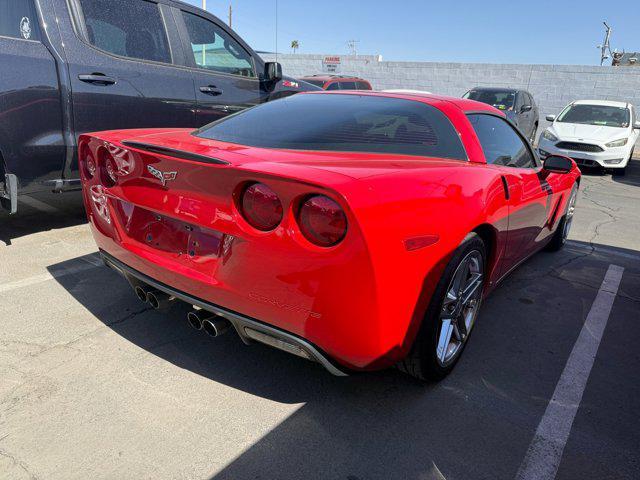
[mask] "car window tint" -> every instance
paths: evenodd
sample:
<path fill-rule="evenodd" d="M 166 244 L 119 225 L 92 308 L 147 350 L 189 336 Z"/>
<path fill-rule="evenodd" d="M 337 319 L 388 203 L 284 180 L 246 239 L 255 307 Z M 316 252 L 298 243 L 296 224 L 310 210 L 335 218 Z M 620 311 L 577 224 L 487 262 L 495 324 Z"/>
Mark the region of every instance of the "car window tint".
<path fill-rule="evenodd" d="M 330 83 L 327 87 L 326 90 L 340 90 L 340 83 L 336 82 L 332 82 L 334 83 Z"/>
<path fill-rule="evenodd" d="M 111 0 L 107 2 L 100 0 L 80 0 L 89 42 L 98 48 L 117 55 L 126 57 L 167 63 L 171 63 L 170 51 L 164 24 L 158 5 L 152 2 L 142 1 Z"/>
<path fill-rule="evenodd" d="M 341 90 L 355 90 L 357 89 L 356 84 L 356 82 L 352 81 L 342 81 L 341 80 L 340 85 Z"/>
<path fill-rule="evenodd" d="M 620 128 L 627 128 L 630 123 L 630 112 L 628 108 L 622 107 L 601 105 L 575 104 L 567 107 L 559 116 L 557 121 L 563 123 L 572 123 L 605 126 Z"/>
<path fill-rule="evenodd" d="M 466 160 L 466 154 L 458 134 L 449 120 L 440 110 L 421 102 L 401 99 L 360 95 L 298 94 L 284 99 L 266 103 L 214 123 L 201 129 L 197 135 L 206 138 L 233 143 L 266 148 L 302 150 L 344 151 L 403 154 Z M 304 121 L 291 121 L 296 119 L 304 119 Z"/>
<path fill-rule="evenodd" d="M 4 0 L 0 2 L 0 35 L 15 38 L 30 40 L 40 40 L 40 32 L 37 14 L 32 0 Z"/>
<path fill-rule="evenodd" d="M 372 89 L 370 85 L 368 83 L 364 82 L 357 82 L 357 89 L 360 90 L 370 90 Z"/>
<path fill-rule="evenodd" d="M 183 11 L 182 13 L 187 29 L 195 62 L 198 67 L 223 73 L 255 78 L 255 72 L 252 59 L 248 52 L 235 40 L 221 28 L 212 22 L 199 16 Z"/>
<path fill-rule="evenodd" d="M 515 100 L 515 92 L 511 91 L 487 90 L 471 90 L 463 97 L 491 105 L 501 110 L 508 110 L 514 108 Z"/>
<path fill-rule="evenodd" d="M 473 114 L 468 117 L 477 135 L 484 152 L 487 163 L 512 167 L 527 168 L 533 168 L 537 166 L 536 161 L 526 144 L 510 125 L 503 119 L 493 115 L 479 114 Z"/>

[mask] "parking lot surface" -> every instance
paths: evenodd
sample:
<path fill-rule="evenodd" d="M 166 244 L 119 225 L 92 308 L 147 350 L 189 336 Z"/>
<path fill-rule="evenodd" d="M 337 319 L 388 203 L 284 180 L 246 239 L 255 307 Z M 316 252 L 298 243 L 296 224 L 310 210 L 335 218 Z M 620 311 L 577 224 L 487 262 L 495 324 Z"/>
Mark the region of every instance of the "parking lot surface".
<path fill-rule="evenodd" d="M 590 172 L 584 176 L 570 242 L 559 254 L 541 252 L 515 271 L 486 301 L 465 354 L 451 376 L 437 384 L 422 385 L 394 370 L 337 379 L 316 365 L 260 345 L 245 347 L 234 334 L 212 339 L 188 326 L 183 305 L 161 314 L 141 303 L 117 273 L 101 265 L 77 196 L 72 195 L 49 206 L 48 199 L 26 198 L 17 217 L 0 219 L 0 479 L 203 478 L 224 479 L 509 479 L 548 478 L 569 479 L 640 479 L 640 349 L 640 161 L 634 161 L 624 178 Z"/>

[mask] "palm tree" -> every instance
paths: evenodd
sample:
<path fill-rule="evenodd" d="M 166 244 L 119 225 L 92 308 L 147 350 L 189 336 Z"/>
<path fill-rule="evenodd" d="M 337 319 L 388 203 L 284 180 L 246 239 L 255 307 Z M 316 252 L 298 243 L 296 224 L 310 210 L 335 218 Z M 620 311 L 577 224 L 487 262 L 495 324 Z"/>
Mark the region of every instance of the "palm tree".
<path fill-rule="evenodd" d="M 298 52 L 297 51 L 299 47 L 299 41 L 297 40 L 293 40 L 291 43 L 291 48 L 294 54 Z"/>

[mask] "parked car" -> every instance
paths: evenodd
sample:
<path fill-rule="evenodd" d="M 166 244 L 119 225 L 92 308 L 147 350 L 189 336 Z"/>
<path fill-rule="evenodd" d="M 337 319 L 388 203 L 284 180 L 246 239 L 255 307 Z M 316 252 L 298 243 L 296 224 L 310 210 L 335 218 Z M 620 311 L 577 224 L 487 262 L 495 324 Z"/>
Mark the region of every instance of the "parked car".
<path fill-rule="evenodd" d="M 523 90 L 486 87 L 477 87 L 466 93 L 463 98 L 479 101 L 491 105 L 504 112 L 509 120 L 521 130 L 524 135 L 528 138 L 532 145 L 535 141 L 537 132 L 539 125 L 539 111 L 532 95 L 528 92 Z"/>
<path fill-rule="evenodd" d="M 549 156 L 543 166 L 525 137 L 498 110 L 481 103 L 460 99 L 375 92 L 322 92 L 296 95 L 248 110 L 201 129 L 115 131 L 83 135 L 79 143 L 86 208 L 95 240 L 106 263 L 125 276 L 139 295 L 157 309 L 177 299 L 196 307 L 188 317 L 193 326 L 215 336 L 231 328 L 245 340 L 261 342 L 318 362 L 337 375 L 353 370 L 375 370 L 396 364 L 419 379 L 441 378 L 450 372 L 465 347 L 484 297 L 516 266 L 542 248 L 561 249 L 571 226 L 581 172 L 567 157 Z"/>
<path fill-rule="evenodd" d="M 539 152 L 542 157 L 559 154 L 572 157 L 580 166 L 595 167 L 602 167 L 616 175 L 624 175 L 628 164 L 634 153 L 634 147 L 640 135 L 640 124 L 635 107 L 627 102 L 585 100 L 574 102 L 565 107 L 558 116 L 550 115 L 545 118 L 553 124 L 542 133 L 539 144 Z"/>
<path fill-rule="evenodd" d="M 0 119 L 0 197 L 4 206 L 15 212 L 18 194 L 49 190 L 62 191 L 78 189 L 80 185 L 76 154 L 76 138 L 83 132 L 120 128 L 159 127 L 199 127 L 247 107 L 286 95 L 315 88 L 284 77 L 278 64 L 265 62 L 235 33 L 213 15 L 184 3 L 170 0 L 4 0 L 0 8 Z"/>
<path fill-rule="evenodd" d="M 406 89 L 384 89 L 386 90 L 381 90 L 382 92 L 389 93 L 409 94 L 424 95 L 430 95 L 433 93 L 431 92 L 422 90 Z"/>
<path fill-rule="evenodd" d="M 324 90 L 372 90 L 371 84 L 366 80 L 356 77 L 336 75 L 314 75 L 300 78 L 303 81 L 321 88 Z"/>

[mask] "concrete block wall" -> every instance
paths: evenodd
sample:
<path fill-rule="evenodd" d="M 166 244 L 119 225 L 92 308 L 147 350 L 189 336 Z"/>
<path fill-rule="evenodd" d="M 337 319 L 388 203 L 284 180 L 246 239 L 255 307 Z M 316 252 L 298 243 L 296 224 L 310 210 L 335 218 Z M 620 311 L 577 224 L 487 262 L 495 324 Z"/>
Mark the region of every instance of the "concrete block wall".
<path fill-rule="evenodd" d="M 544 65 L 502 64 L 380 61 L 378 56 L 351 56 L 339 55 L 341 59 L 339 74 L 358 76 L 369 80 L 375 89 L 399 88 L 425 90 L 433 93 L 459 97 L 475 86 L 511 87 L 526 89 L 531 92 L 540 108 L 540 131 L 548 125 L 544 116 L 559 113 L 562 108 L 572 101 L 580 99 L 601 99 L 627 101 L 640 108 L 640 67 L 609 67 L 570 65 Z M 282 63 L 284 74 L 295 77 L 322 73 L 322 61 L 325 55 L 296 54 L 278 55 L 278 61 Z M 275 61 L 275 55 L 262 55 L 268 61 Z"/>

